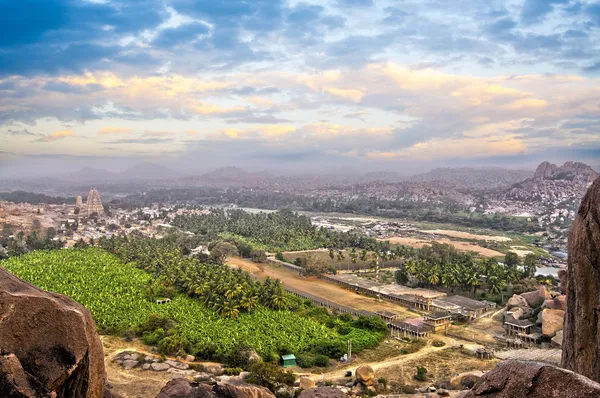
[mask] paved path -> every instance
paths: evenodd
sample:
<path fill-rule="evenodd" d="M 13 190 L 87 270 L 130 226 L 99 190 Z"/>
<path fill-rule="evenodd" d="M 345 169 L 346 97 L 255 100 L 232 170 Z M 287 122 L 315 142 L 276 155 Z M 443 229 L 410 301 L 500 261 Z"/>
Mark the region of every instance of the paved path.
<path fill-rule="evenodd" d="M 554 365 L 560 365 L 562 350 L 557 349 L 526 348 L 528 349 L 517 349 L 502 351 L 497 351 L 494 353 L 496 357 L 505 360 L 512 359 L 530 361 L 535 361 L 548 363 Z"/>

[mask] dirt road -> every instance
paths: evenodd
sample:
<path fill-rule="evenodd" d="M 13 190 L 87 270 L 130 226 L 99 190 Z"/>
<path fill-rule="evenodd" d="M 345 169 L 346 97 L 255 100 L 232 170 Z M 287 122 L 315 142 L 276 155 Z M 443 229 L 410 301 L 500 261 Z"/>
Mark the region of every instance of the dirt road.
<path fill-rule="evenodd" d="M 405 363 L 427 356 L 429 353 L 441 351 L 447 349 L 456 347 L 460 345 L 456 340 L 443 336 L 436 335 L 436 339 L 444 341 L 446 345 L 442 347 L 434 347 L 429 340 L 427 345 L 416 352 L 411 354 L 401 355 L 396 356 L 383 361 L 373 362 L 356 362 L 345 367 L 341 367 L 329 372 L 318 374 L 305 374 L 303 375 L 315 381 L 341 379 L 347 370 L 354 372 L 358 366 L 369 365 L 376 371 L 392 367 L 400 367 Z"/>
<path fill-rule="evenodd" d="M 281 280 L 285 285 L 295 289 L 332 302 L 360 310 L 366 310 L 374 312 L 385 311 L 390 311 L 398 314 L 398 320 L 418 317 L 420 315 L 409 311 L 405 308 L 395 304 L 377 300 L 373 298 L 357 294 L 341 287 L 313 277 L 303 277 L 292 271 L 285 268 L 264 264 L 260 264 L 244 259 L 237 257 L 231 257 L 226 261 L 230 266 L 241 268 L 245 270 L 260 280 L 264 280 L 268 277 Z"/>

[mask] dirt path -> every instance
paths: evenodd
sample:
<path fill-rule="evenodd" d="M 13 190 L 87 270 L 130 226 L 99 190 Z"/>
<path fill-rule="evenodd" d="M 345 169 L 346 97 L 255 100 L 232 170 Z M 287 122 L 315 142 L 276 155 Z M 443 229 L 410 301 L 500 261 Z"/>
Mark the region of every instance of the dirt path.
<path fill-rule="evenodd" d="M 398 320 L 418 317 L 418 314 L 410 311 L 403 307 L 395 304 L 377 300 L 373 298 L 356 294 L 337 285 L 312 277 L 303 277 L 292 271 L 285 268 L 264 264 L 260 264 L 244 259 L 237 257 L 227 259 L 227 263 L 231 266 L 244 269 L 260 280 L 264 280 L 268 277 L 281 280 L 287 286 L 332 302 L 357 309 L 375 312 L 382 311 L 390 311 L 398 314 Z"/>
<path fill-rule="evenodd" d="M 392 367 L 397 367 L 402 365 L 407 362 L 424 357 L 430 353 L 440 351 L 451 348 L 457 347 L 461 344 L 454 339 L 444 336 L 436 335 L 436 339 L 444 341 L 446 345 L 442 347 L 433 347 L 430 340 L 427 345 L 413 354 L 399 355 L 382 361 L 372 362 L 354 362 L 350 365 L 343 367 L 341 367 L 329 372 L 317 374 L 301 374 L 315 381 L 342 379 L 346 371 L 352 371 L 353 375 L 357 367 L 365 365 L 369 365 L 376 371 Z"/>

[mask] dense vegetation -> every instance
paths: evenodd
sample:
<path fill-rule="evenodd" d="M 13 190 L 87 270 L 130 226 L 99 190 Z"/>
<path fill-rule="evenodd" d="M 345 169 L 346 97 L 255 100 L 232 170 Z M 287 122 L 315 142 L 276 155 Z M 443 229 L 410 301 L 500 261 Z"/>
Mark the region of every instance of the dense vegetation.
<path fill-rule="evenodd" d="M 391 252 L 391 256 L 402 256 L 405 260 L 395 274 L 396 281 L 402 285 L 412 280 L 423 286 L 433 287 L 440 286 L 468 291 L 472 289 L 474 294 L 479 287 L 485 287 L 488 292 L 496 294 L 505 289 L 509 283 L 516 283 L 527 278 L 534 278 L 536 271 L 537 257 L 529 253 L 525 258 L 521 269 L 519 256 L 512 252 L 506 254 L 503 265 L 493 258 L 481 259 L 467 253 L 461 253 L 452 245 L 434 242 L 420 249 L 400 246 Z"/>
<path fill-rule="evenodd" d="M 38 231 L 33 231 L 26 236 L 22 230 L 13 235 L 14 231 L 13 226 L 9 224 L 3 224 L 2 232 L 0 230 L 0 259 L 7 257 L 12 257 L 24 254 L 34 250 L 45 250 L 58 249 L 64 247 L 64 241 L 58 238 L 56 232 L 53 228 L 47 228 L 45 235 Z"/>
<path fill-rule="evenodd" d="M 219 360 L 245 366 L 236 362 L 240 351 L 251 347 L 267 360 L 276 359 L 278 354 L 291 353 L 337 357 L 344 352 L 346 339 L 353 338 L 355 350 L 376 345 L 385 336 L 385 325 L 378 319 L 352 319 L 332 316 L 299 300 L 283 294 L 283 301 L 290 310 L 272 310 L 261 304 L 265 293 L 276 292 L 271 298 L 278 297 L 280 285 L 273 281 L 263 284 L 251 281 L 245 273 L 224 268 L 217 264 L 205 265 L 192 258 L 182 257 L 175 246 L 169 243 L 150 239 L 105 239 L 100 243 L 117 254 L 111 254 L 101 248 L 69 249 L 34 252 L 2 261 L 0 265 L 22 278 L 44 289 L 65 294 L 89 308 L 100 330 L 106 333 L 120 333 L 128 336 L 139 335 L 146 343 L 156 345 L 164 353 L 188 352 L 203 358 Z M 257 302 L 249 310 L 242 305 L 244 289 L 257 294 Z M 222 301 L 203 286 L 211 284 L 222 296 Z M 170 296 L 171 302 L 159 305 L 155 299 Z M 220 302 L 221 314 L 208 307 L 214 307 L 216 302 Z M 282 308 L 278 303 L 266 301 L 266 305 Z M 238 314 L 231 313 L 231 308 L 239 305 Z M 228 288 L 224 293 L 221 284 Z M 176 271 L 177 264 L 183 271 Z"/>
<path fill-rule="evenodd" d="M 0 192 L 0 200 L 2 200 L 17 203 L 44 204 L 54 204 L 75 203 L 75 197 L 62 198 L 64 197 L 57 197 L 23 191 L 13 191 L 11 192 Z"/>
<path fill-rule="evenodd" d="M 118 203 L 141 206 L 146 206 L 155 203 L 197 205 L 205 206 L 234 204 L 244 207 L 251 207 L 276 210 L 285 209 L 322 212 L 334 212 L 381 216 L 439 223 L 449 223 L 469 227 L 490 228 L 499 230 L 521 232 L 535 232 L 541 229 L 535 218 L 530 220 L 523 217 L 511 217 L 498 214 L 490 215 L 469 212 L 465 207 L 454 202 L 440 203 L 428 203 L 409 201 L 393 201 L 366 197 L 357 199 L 350 199 L 334 200 L 327 198 L 320 198 L 298 194 L 282 192 L 270 192 L 262 190 L 203 188 L 186 189 L 153 190 L 141 195 L 130 195 Z"/>
<path fill-rule="evenodd" d="M 251 213 L 241 210 L 212 209 L 211 213 L 207 215 L 189 216 L 177 216 L 173 221 L 173 225 L 206 237 L 211 240 L 224 236 L 233 239 L 240 237 L 244 238 L 247 244 L 272 251 L 305 250 L 323 247 L 356 247 L 371 250 L 380 248 L 382 244 L 364 235 L 353 233 L 343 233 L 324 229 L 313 226 L 309 217 L 298 214 L 288 210 L 284 210 L 271 213 Z"/>

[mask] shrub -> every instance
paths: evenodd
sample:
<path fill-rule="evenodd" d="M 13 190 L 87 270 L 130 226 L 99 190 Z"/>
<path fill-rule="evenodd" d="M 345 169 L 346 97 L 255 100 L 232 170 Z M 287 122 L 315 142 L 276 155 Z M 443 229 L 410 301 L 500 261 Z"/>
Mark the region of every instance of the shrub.
<path fill-rule="evenodd" d="M 434 340 L 432 343 L 432 346 L 437 347 L 442 347 L 446 345 L 446 343 L 442 341 L 438 340 Z"/>
<path fill-rule="evenodd" d="M 275 255 L 275 258 L 280 261 L 284 261 L 284 262 L 286 261 L 281 251 L 277 251 Z"/>
<path fill-rule="evenodd" d="M 324 355 L 330 358 L 339 358 L 345 353 L 346 347 L 344 342 L 337 340 L 329 340 L 327 341 L 322 341 L 319 345 L 315 347 L 314 352 L 317 354 Z"/>
<path fill-rule="evenodd" d="M 297 364 L 302 368 L 310 368 L 314 365 L 314 361 L 313 357 L 305 354 L 298 354 L 296 360 Z"/>
<path fill-rule="evenodd" d="M 296 377 L 293 372 L 281 370 L 277 365 L 271 363 L 261 362 L 260 363 L 256 363 L 250 366 L 250 374 L 247 379 L 248 383 L 265 387 L 275 393 L 281 386 L 286 386 L 293 387 Z"/>
<path fill-rule="evenodd" d="M 330 365 L 329 360 L 329 358 L 323 355 L 316 355 L 313 362 L 314 364 L 314 366 L 321 367 L 326 367 Z"/>
<path fill-rule="evenodd" d="M 236 376 L 240 374 L 243 370 L 242 368 L 225 368 L 224 370 L 224 374 L 230 376 Z"/>
<path fill-rule="evenodd" d="M 184 338 L 178 335 L 174 335 L 172 336 L 167 336 L 160 342 L 158 347 L 160 352 L 165 355 L 181 355 L 186 353 L 190 351 L 190 345 L 188 341 Z"/>
<path fill-rule="evenodd" d="M 158 343 L 164 339 L 166 335 L 165 331 L 163 328 L 159 328 L 152 332 L 145 332 L 142 336 L 142 340 L 145 344 L 150 345 L 158 345 Z"/>
<path fill-rule="evenodd" d="M 359 328 L 374 331 L 387 332 L 387 326 L 385 322 L 380 318 L 376 316 L 368 316 L 360 315 L 354 322 L 355 326 Z"/>
<path fill-rule="evenodd" d="M 415 379 L 419 381 L 424 381 L 426 380 L 426 376 L 427 370 L 425 367 L 417 367 L 417 372 L 414 376 L 414 380 Z"/>

